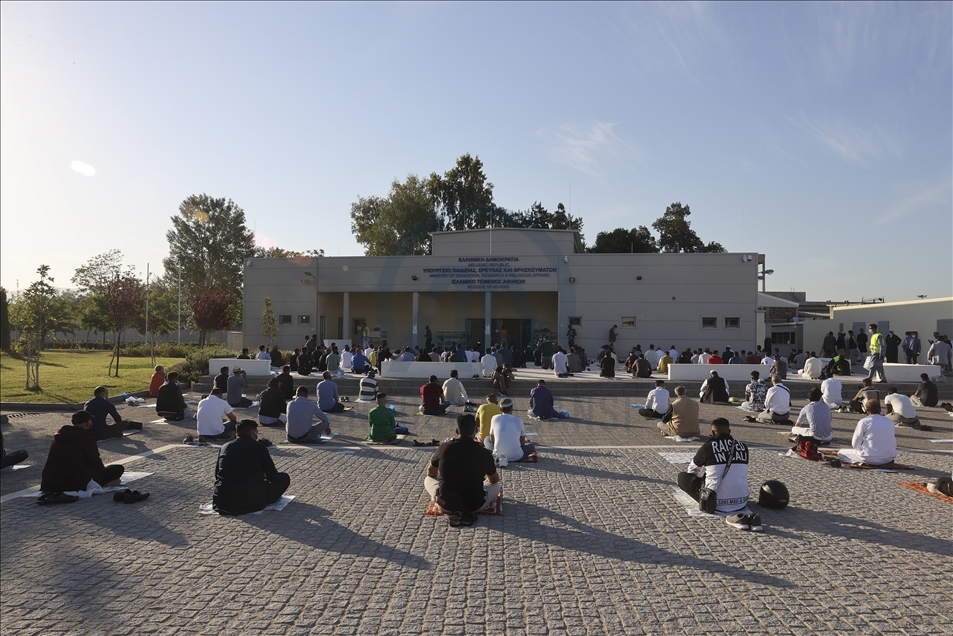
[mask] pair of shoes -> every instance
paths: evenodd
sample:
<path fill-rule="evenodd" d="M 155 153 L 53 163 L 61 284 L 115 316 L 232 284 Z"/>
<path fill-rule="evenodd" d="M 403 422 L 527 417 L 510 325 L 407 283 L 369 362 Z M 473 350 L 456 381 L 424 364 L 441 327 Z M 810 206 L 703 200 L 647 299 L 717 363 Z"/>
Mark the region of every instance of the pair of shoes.
<path fill-rule="evenodd" d="M 460 521 L 462 526 L 472 526 L 476 521 L 477 517 L 473 512 L 469 511 L 462 511 L 460 514 Z"/>
<path fill-rule="evenodd" d="M 450 512 L 448 515 L 448 523 L 449 527 L 459 527 L 462 523 L 462 517 L 460 512 Z"/>
<path fill-rule="evenodd" d="M 114 492 L 113 501 L 117 503 L 123 503 L 132 504 L 144 500 L 149 497 L 149 493 L 140 493 L 139 491 L 127 489 L 121 492 Z"/>
<path fill-rule="evenodd" d="M 72 503 L 78 501 L 79 497 L 65 494 L 65 493 L 60 492 L 58 493 L 46 493 L 40 496 L 37 500 L 37 505 L 45 505 L 67 503 Z"/>
<path fill-rule="evenodd" d="M 745 416 L 742 421 L 754 423 L 757 422 L 757 419 L 751 416 Z"/>
<path fill-rule="evenodd" d="M 128 421 L 127 424 L 128 424 L 127 428 L 130 430 L 142 430 L 143 426 L 141 422 L 136 422 Z"/>
<path fill-rule="evenodd" d="M 746 531 L 763 532 L 763 527 L 761 518 L 759 514 L 745 515 L 741 513 L 737 513 L 726 517 L 726 523 L 730 526 L 734 528 Z"/>
<path fill-rule="evenodd" d="M 826 464 L 831 467 L 836 468 L 837 468 L 842 466 L 842 462 L 838 458 L 835 458 L 827 460 Z"/>

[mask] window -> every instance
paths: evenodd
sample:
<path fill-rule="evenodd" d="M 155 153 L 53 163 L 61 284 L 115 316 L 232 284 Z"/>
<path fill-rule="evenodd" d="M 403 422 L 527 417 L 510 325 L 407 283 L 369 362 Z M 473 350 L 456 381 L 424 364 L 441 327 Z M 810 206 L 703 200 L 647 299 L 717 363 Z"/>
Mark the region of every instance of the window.
<path fill-rule="evenodd" d="M 299 315 L 298 318 L 298 324 L 301 325 L 310 325 L 311 323 L 311 316 L 309 315 Z"/>
<path fill-rule="evenodd" d="M 570 316 L 569 319 L 569 325 L 574 327 L 582 325 L 581 324 L 581 317 L 577 316 Z"/>
<path fill-rule="evenodd" d="M 636 316 L 622 316 L 621 319 L 621 326 L 625 328 L 636 328 Z"/>
<path fill-rule="evenodd" d="M 702 317 L 702 328 L 707 329 L 712 329 L 717 328 L 717 317 Z"/>
<path fill-rule="evenodd" d="M 740 317 L 725 317 L 725 328 L 740 328 Z"/>
<path fill-rule="evenodd" d="M 279 315 L 279 325 L 291 325 L 292 323 L 292 315 Z"/>

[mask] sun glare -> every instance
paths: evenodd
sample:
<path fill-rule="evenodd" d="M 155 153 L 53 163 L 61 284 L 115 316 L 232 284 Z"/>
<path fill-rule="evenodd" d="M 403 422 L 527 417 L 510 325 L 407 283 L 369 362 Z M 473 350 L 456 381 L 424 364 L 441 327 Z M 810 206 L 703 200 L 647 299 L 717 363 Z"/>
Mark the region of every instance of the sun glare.
<path fill-rule="evenodd" d="M 78 160 L 73 160 L 70 165 L 72 170 L 82 175 L 89 177 L 93 177 L 96 173 L 96 169 L 92 166 Z"/>

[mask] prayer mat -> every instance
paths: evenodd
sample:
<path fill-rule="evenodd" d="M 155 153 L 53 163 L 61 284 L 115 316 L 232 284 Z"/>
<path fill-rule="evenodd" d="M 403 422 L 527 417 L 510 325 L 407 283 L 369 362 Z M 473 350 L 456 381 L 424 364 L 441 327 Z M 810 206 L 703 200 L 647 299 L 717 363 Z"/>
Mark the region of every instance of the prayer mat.
<path fill-rule="evenodd" d="M 675 435 L 676 436 L 665 436 L 665 440 L 666 439 L 672 440 L 678 442 L 689 442 L 698 441 L 701 439 L 696 436 L 687 437 L 683 437 Z"/>
<path fill-rule="evenodd" d="M 408 434 L 399 434 L 394 440 L 387 442 L 378 442 L 372 441 L 368 438 L 359 441 L 358 443 L 365 445 L 378 445 L 382 446 L 393 445 L 399 445 L 407 438 Z"/>
<path fill-rule="evenodd" d="M 874 465 L 863 463 L 848 463 L 844 462 L 841 467 L 846 467 L 864 469 L 893 470 L 913 470 L 914 468 L 909 466 L 892 462 L 880 465 Z M 823 455 L 824 460 L 839 459 L 837 451 L 829 450 L 820 450 L 819 452 Z"/>
<path fill-rule="evenodd" d="M 153 474 L 150 472 L 138 472 L 126 471 L 121 477 L 120 486 L 103 487 L 93 480 L 90 481 L 85 490 L 81 491 L 73 491 L 65 492 L 66 495 L 79 497 L 81 499 L 91 498 L 94 495 L 108 493 L 125 490 L 128 484 Z M 43 494 L 38 487 L 36 491 L 22 494 L 21 497 L 37 497 Z"/>
<path fill-rule="evenodd" d="M 147 423 L 152 424 L 169 424 L 176 423 L 176 422 L 164 418 L 160 418 L 149 422 Z M 186 420 L 182 420 L 180 421 L 184 421 Z"/>
<path fill-rule="evenodd" d="M 740 510 L 728 513 L 720 512 L 716 512 L 712 514 L 705 513 L 698 508 L 698 502 L 692 498 L 689 494 L 677 487 L 675 487 L 673 494 L 676 501 L 684 507 L 690 517 L 725 517 L 739 513 L 747 515 L 754 514 L 748 506 Z"/>
<path fill-rule="evenodd" d="M 503 516 L 502 501 L 502 490 L 496 500 L 487 508 L 476 512 L 476 514 L 481 514 L 493 516 Z M 424 513 L 425 516 L 430 515 L 437 516 L 447 514 L 439 508 L 436 502 L 430 501 L 428 506 Z"/>
<path fill-rule="evenodd" d="M 137 429 L 135 430 L 127 430 L 123 431 L 123 438 L 139 433 L 141 430 Z M 118 439 L 119 438 L 109 438 L 101 440 L 97 440 L 97 443 L 100 444 L 110 441 L 114 439 Z"/>
<path fill-rule="evenodd" d="M 928 490 L 925 483 L 899 482 L 899 485 L 941 500 L 949 503 L 953 503 L 953 498 L 939 493 L 933 493 Z"/>
<path fill-rule="evenodd" d="M 17 464 L 9 466 L 2 469 L 0 469 L 0 473 L 13 472 L 13 471 L 28 468 L 32 465 L 29 464 Z"/>
<path fill-rule="evenodd" d="M 265 511 L 282 511 L 289 503 L 295 499 L 295 496 L 289 496 L 283 495 L 279 500 L 266 506 L 263 510 L 247 514 L 261 515 Z M 218 513 L 213 510 L 213 504 L 210 502 L 200 506 L 199 513 L 205 515 L 217 515 Z M 245 516 L 243 515 L 223 515 L 227 517 L 238 516 Z"/>
<path fill-rule="evenodd" d="M 680 465 L 687 465 L 694 459 L 695 453 L 691 452 L 660 452 L 657 453 L 667 461 L 673 464 Z"/>
<path fill-rule="evenodd" d="M 636 404 L 634 403 L 629 405 L 631 406 L 629 407 L 641 409 L 642 408 L 646 408 L 645 405 L 646 404 Z"/>
<path fill-rule="evenodd" d="M 331 436 L 323 435 L 321 436 L 322 442 L 317 444 L 311 443 L 294 442 L 290 441 L 286 438 L 278 442 L 279 445 L 292 445 L 309 447 L 312 446 L 319 446 L 324 444 L 330 441 L 340 434 L 335 432 L 330 435 Z"/>

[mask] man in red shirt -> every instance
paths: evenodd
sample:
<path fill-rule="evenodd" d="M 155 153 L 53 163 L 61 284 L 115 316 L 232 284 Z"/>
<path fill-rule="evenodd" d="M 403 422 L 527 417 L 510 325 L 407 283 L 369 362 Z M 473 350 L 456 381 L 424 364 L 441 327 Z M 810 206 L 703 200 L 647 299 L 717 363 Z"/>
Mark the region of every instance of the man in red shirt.
<path fill-rule="evenodd" d="M 449 406 L 449 402 L 445 402 L 442 388 L 435 375 L 431 375 L 428 383 L 424 385 L 420 388 L 421 402 L 420 411 L 426 415 L 440 415 L 444 414 Z"/>
<path fill-rule="evenodd" d="M 717 349 L 707 361 L 707 364 L 724 364 L 723 358 L 718 354 Z"/>
<path fill-rule="evenodd" d="M 154 370 L 155 371 L 151 379 L 149 393 L 151 397 L 157 397 L 159 388 L 166 382 L 166 375 L 163 366 L 157 365 Z"/>

